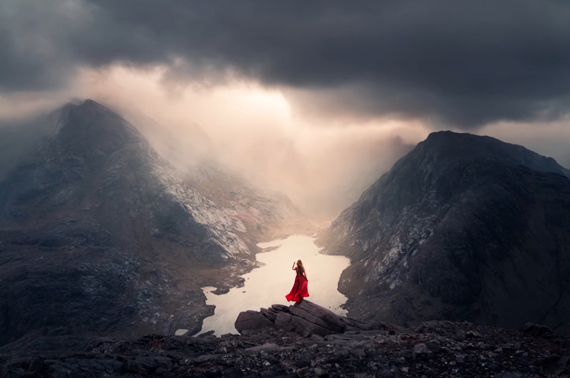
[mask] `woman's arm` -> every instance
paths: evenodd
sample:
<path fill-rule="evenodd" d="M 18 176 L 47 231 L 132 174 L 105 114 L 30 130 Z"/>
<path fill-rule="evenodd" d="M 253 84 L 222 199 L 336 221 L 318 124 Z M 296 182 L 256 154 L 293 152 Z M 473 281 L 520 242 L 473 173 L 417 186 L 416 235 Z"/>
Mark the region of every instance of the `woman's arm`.
<path fill-rule="evenodd" d="M 292 270 L 295 270 L 295 263 L 297 262 L 294 262 L 292 268 Z"/>

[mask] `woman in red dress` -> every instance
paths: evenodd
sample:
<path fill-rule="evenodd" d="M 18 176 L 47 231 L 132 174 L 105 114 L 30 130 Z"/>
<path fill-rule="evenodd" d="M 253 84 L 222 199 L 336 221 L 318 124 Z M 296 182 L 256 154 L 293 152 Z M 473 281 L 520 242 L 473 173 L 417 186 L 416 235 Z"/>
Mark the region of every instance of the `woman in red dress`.
<path fill-rule="evenodd" d="M 301 260 L 298 260 L 295 268 L 295 262 L 293 263 L 292 270 L 296 270 L 296 276 L 295 280 L 294 285 L 291 291 L 286 297 L 287 301 L 294 301 L 298 304 L 302 301 L 304 297 L 309 297 L 308 288 L 308 281 L 306 271 Z"/>

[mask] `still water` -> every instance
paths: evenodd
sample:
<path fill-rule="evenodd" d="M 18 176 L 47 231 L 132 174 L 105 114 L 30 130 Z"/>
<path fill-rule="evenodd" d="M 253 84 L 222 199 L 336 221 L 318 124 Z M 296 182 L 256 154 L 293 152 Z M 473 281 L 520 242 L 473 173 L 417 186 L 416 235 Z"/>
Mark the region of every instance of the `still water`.
<path fill-rule="evenodd" d="M 303 261 L 309 281 L 308 287 L 310 295 L 307 299 L 340 315 L 345 315 L 346 311 L 339 307 L 346 301 L 346 297 L 337 291 L 337 286 L 341 272 L 349 266 L 349 259 L 343 256 L 331 256 L 319 254 L 319 248 L 314 243 L 314 238 L 306 236 L 296 235 L 284 239 L 258 244 L 259 248 L 271 250 L 257 254 L 256 259 L 264 265 L 243 276 L 245 280 L 244 287 L 231 289 L 228 293 L 220 295 L 213 294 L 215 287 L 204 287 L 203 290 L 207 298 L 207 304 L 216 306 L 214 315 L 205 319 L 203 325 L 202 332 L 213 330 L 217 336 L 228 333 L 237 333 L 234 326 L 235 321 L 240 312 L 248 310 L 258 310 L 262 307 L 266 308 L 274 304 L 293 304 L 286 301 L 285 295 L 289 293 L 293 285 L 295 277 L 295 271 L 291 270 L 293 262 L 299 259 Z"/>

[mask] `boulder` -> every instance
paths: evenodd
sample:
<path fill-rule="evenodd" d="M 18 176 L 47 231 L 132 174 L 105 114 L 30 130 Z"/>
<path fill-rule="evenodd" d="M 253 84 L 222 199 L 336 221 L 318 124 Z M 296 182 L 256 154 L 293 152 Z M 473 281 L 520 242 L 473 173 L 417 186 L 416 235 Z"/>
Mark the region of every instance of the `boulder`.
<path fill-rule="evenodd" d="M 523 332 L 528 335 L 535 336 L 552 336 L 552 330 L 548 327 L 542 325 L 531 323 L 526 323 L 523 328 Z"/>
<path fill-rule="evenodd" d="M 423 359 L 427 358 L 429 351 L 427 346 L 423 343 L 419 343 L 414 346 L 413 351 L 413 355 L 414 359 Z"/>
<path fill-rule="evenodd" d="M 273 326 L 273 323 L 260 313 L 252 310 L 248 310 L 239 314 L 235 322 L 235 327 L 237 331 L 241 333 L 245 330 L 254 330 L 268 327 Z"/>

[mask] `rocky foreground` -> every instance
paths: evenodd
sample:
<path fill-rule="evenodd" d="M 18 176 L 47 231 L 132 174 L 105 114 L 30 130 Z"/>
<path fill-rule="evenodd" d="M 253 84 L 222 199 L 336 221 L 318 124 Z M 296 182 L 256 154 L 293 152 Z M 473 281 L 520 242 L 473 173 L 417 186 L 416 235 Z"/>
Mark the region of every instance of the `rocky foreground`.
<path fill-rule="evenodd" d="M 522 331 L 480 326 L 464 322 L 435 321 L 425 322 L 413 329 L 405 329 L 385 323 L 364 323 L 345 317 L 329 318 L 330 312 L 307 301 L 300 306 L 273 306 L 265 311 L 241 313 L 241 335 L 226 334 L 221 337 L 202 335 L 197 337 L 150 335 L 134 341 L 97 339 L 84 346 L 84 350 L 64 353 L 42 353 L 34 352 L 0 355 L 0 377 L 121 377 L 254 376 L 283 377 L 292 376 L 427 377 L 435 376 L 452 377 L 525 377 L 570 376 L 570 338 L 555 336 L 545 327 L 529 325 Z M 343 329 L 333 333 L 325 324 L 338 324 Z M 254 313 L 269 321 L 263 325 L 250 319 L 255 319 Z M 310 317 L 315 309 L 328 317 Z M 287 320 L 283 325 L 276 325 L 275 319 Z M 316 325 L 320 326 L 317 333 L 308 331 Z"/>

